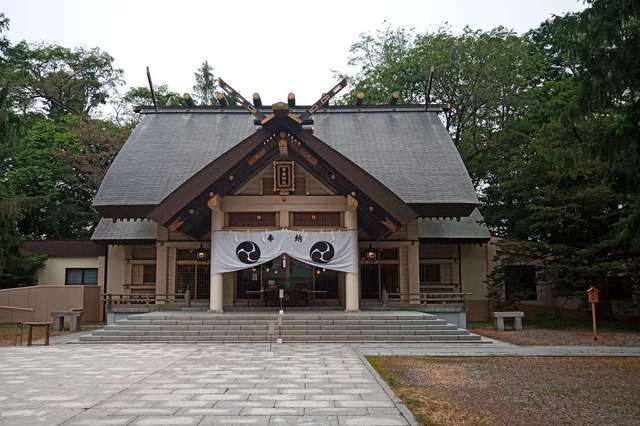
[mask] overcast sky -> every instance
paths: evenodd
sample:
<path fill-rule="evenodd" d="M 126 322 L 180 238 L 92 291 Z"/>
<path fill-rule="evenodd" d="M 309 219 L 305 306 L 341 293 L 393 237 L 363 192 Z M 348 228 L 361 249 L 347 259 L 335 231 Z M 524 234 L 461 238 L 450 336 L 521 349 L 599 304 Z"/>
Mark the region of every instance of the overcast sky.
<path fill-rule="evenodd" d="M 552 15 L 584 9 L 583 2 L 574 0 L 404 0 L 382 1 L 373 0 L 271 1 L 110 0 L 3 0 L 1 9 L 11 20 L 9 36 L 14 43 L 20 40 L 54 42 L 67 46 L 99 47 L 114 56 L 116 67 L 124 69 L 127 86 L 146 85 L 145 66 L 150 66 L 155 84 L 168 84 L 172 90 L 180 92 L 191 91 L 194 70 L 205 58 L 214 66 L 215 74 L 225 80 L 248 98 L 255 91 L 260 92 L 264 103 L 284 101 L 289 91 L 295 91 L 298 103 L 311 103 L 334 84 L 331 70 L 345 71 L 349 48 L 359 34 L 380 28 L 385 20 L 393 26 L 413 27 L 418 31 L 433 30 L 447 21 L 456 34 L 467 24 L 473 28 L 488 29 L 501 25 L 521 33 L 533 28 Z"/>

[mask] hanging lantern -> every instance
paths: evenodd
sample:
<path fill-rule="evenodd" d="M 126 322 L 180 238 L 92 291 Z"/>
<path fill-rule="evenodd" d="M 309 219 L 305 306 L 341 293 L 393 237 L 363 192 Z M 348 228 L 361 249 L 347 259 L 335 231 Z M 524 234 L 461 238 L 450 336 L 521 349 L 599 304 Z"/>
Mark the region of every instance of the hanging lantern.
<path fill-rule="evenodd" d="M 196 251 L 196 259 L 199 261 L 206 261 L 208 257 L 208 251 L 201 248 Z"/>
<path fill-rule="evenodd" d="M 365 260 L 369 262 L 376 262 L 378 259 L 378 251 L 377 249 L 373 249 L 371 244 L 369 244 L 369 248 L 365 251 L 364 256 Z"/>

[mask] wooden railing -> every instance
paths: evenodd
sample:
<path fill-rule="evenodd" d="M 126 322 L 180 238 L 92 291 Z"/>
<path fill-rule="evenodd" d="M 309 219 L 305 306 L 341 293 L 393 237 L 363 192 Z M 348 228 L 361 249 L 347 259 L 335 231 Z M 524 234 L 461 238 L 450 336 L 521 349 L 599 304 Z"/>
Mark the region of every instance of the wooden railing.
<path fill-rule="evenodd" d="M 155 292 L 156 287 L 156 283 L 126 283 L 122 285 L 124 289 L 141 290 L 147 290 Z"/>
<path fill-rule="evenodd" d="M 452 292 L 420 292 L 416 293 L 404 292 L 387 292 L 383 289 L 382 293 L 384 306 L 401 305 L 415 304 L 424 305 L 453 306 L 462 306 L 464 303 L 464 297 L 472 293 Z"/>
<path fill-rule="evenodd" d="M 117 294 L 109 293 L 102 295 L 103 302 L 109 311 L 113 305 L 142 305 L 171 304 L 180 304 L 190 306 L 191 304 L 191 299 L 190 292 L 188 291 L 183 294 L 143 294 Z"/>

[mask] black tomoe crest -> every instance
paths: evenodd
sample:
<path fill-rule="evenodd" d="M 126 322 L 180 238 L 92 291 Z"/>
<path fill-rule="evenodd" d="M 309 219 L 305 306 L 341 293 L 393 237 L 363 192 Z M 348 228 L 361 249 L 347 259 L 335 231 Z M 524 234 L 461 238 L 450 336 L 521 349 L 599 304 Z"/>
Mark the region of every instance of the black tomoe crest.
<path fill-rule="evenodd" d="M 240 261 L 246 264 L 252 264 L 258 262 L 260 259 L 261 253 L 259 247 L 254 242 L 250 241 L 244 241 L 239 244 L 236 249 L 236 255 Z"/>
<path fill-rule="evenodd" d="M 335 251 L 333 245 L 326 241 L 318 241 L 311 247 L 310 252 L 310 257 L 314 262 L 321 263 L 327 263 L 335 256 Z"/>

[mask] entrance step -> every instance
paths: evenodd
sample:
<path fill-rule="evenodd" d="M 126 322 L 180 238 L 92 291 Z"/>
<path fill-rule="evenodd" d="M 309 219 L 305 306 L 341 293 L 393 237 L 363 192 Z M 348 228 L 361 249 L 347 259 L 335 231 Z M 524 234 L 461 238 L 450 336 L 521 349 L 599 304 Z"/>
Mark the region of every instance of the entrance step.
<path fill-rule="evenodd" d="M 278 315 L 269 313 L 229 313 L 221 314 L 190 312 L 156 312 L 128 317 L 80 339 L 81 343 L 108 343 L 173 342 L 177 343 L 198 342 L 224 343 L 229 342 L 258 342 L 267 343 L 281 337 L 284 342 L 337 342 L 344 343 L 389 342 L 424 343 L 433 342 L 480 342 L 482 338 L 430 314 L 404 311 L 381 313 L 377 312 L 343 313 L 342 312 L 287 313 L 282 316 L 278 326 Z"/>

